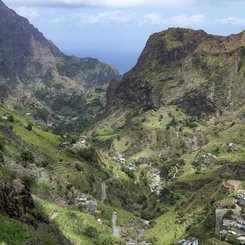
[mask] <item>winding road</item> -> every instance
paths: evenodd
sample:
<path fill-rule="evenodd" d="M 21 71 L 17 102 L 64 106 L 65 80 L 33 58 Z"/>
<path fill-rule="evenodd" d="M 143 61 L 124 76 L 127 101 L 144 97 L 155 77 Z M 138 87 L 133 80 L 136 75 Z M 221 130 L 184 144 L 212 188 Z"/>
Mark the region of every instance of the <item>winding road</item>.
<path fill-rule="evenodd" d="M 102 202 L 103 202 L 107 199 L 107 195 L 106 191 L 107 187 L 106 185 L 106 181 L 103 181 L 101 185 L 102 193 Z"/>
<path fill-rule="evenodd" d="M 102 196 L 101 199 L 103 203 L 107 198 L 107 187 L 106 183 L 114 179 L 116 179 L 119 177 L 117 176 L 113 177 L 112 177 L 106 180 L 101 183 L 101 188 L 102 194 L 101 192 Z"/>
<path fill-rule="evenodd" d="M 120 237 L 119 230 L 116 223 L 117 223 L 117 214 L 114 212 L 113 211 L 112 220 L 113 234 L 113 236 L 118 237 Z"/>

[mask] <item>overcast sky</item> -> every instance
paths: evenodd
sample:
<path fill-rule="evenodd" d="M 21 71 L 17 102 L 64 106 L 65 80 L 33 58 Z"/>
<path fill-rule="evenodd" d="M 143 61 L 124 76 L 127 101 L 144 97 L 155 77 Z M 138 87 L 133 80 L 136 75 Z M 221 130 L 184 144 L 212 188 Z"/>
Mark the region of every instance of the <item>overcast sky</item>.
<path fill-rule="evenodd" d="M 60 49 L 67 53 L 82 56 L 93 56 L 98 58 L 103 61 L 118 67 L 123 73 L 134 65 L 150 34 L 172 27 L 188 27 L 196 29 L 202 29 L 210 33 L 224 35 L 240 32 L 245 29 L 245 0 L 7 0 L 3 0 L 8 6 L 14 9 L 17 13 L 28 18 L 30 22 L 36 26 L 47 38 L 52 40 Z"/>

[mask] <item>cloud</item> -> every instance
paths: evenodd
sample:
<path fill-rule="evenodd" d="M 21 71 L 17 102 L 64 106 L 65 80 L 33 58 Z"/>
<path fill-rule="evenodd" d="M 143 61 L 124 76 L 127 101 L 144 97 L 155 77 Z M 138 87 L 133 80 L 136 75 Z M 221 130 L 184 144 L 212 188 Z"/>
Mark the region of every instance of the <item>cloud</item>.
<path fill-rule="evenodd" d="M 13 6 L 34 6 L 55 7 L 53 6 L 60 7 L 113 7 L 111 8 L 118 7 L 123 7 L 144 6 L 162 6 L 181 5 L 185 6 L 188 4 L 221 4 L 229 2 L 245 2 L 245 0 L 202 0 L 204 1 L 196 0 L 5 0 L 6 4 Z"/>
<path fill-rule="evenodd" d="M 87 25 L 96 24 L 105 25 L 126 24 L 124 25 L 132 24 L 139 27 L 146 26 L 155 26 L 159 27 L 170 26 L 178 26 L 182 27 L 193 26 L 198 26 L 203 25 L 206 23 L 204 15 L 184 15 L 174 16 L 169 18 L 165 18 L 160 14 L 156 12 L 151 12 L 143 15 L 137 14 L 129 14 L 124 11 L 106 11 L 108 12 L 103 12 L 95 14 L 79 13 L 75 13 L 75 18 L 78 19 L 74 22 L 80 25 Z"/>
<path fill-rule="evenodd" d="M 160 14 L 155 12 L 152 12 L 147 14 L 146 15 L 142 17 L 144 18 L 139 18 L 138 21 L 139 25 L 144 25 L 148 24 L 155 25 L 163 25 L 166 21 Z"/>
<path fill-rule="evenodd" d="M 234 17 L 228 17 L 226 18 L 222 18 L 217 20 L 218 23 L 221 24 L 225 25 L 240 26 L 245 26 L 245 19 Z"/>
<path fill-rule="evenodd" d="M 173 16 L 169 18 L 165 18 L 160 14 L 156 12 L 152 12 L 147 14 L 142 17 L 139 17 L 137 22 L 140 26 L 145 25 L 164 26 L 176 26 L 181 27 L 196 26 L 200 26 L 206 24 L 206 19 L 205 15 L 199 14 L 201 15 L 183 15 Z"/>
<path fill-rule="evenodd" d="M 174 26 L 182 26 L 199 25 L 197 26 L 202 25 L 206 23 L 205 16 L 203 15 L 190 15 L 192 16 L 184 15 L 178 15 L 180 16 L 175 16 L 171 18 L 171 22 L 172 22 Z"/>
<path fill-rule="evenodd" d="M 192 3 L 199 2 L 196 0 L 170 0 L 172 1 L 166 0 L 5 0 L 6 4 L 13 6 L 35 6 L 52 7 L 56 6 L 57 7 L 110 7 L 114 8 L 121 7 L 147 6 L 161 6 L 182 5 L 187 5 L 188 3 Z"/>
<path fill-rule="evenodd" d="M 103 12 L 96 14 L 78 13 L 74 15 L 78 18 L 78 22 L 77 23 L 81 25 L 93 24 L 97 24 L 99 23 L 104 25 L 117 24 L 128 24 L 132 22 L 133 22 L 134 18 L 133 16 L 124 12 L 120 11 L 106 11 L 108 12 Z"/>

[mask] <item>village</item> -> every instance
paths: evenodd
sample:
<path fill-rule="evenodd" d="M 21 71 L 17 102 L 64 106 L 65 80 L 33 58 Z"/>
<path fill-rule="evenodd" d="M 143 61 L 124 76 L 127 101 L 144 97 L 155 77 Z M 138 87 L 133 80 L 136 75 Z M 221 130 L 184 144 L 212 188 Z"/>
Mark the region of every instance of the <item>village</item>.
<path fill-rule="evenodd" d="M 245 206 L 245 190 L 237 190 L 237 191 L 233 209 L 216 209 L 216 226 L 215 230 L 217 235 L 219 236 L 221 240 L 223 240 L 236 244 L 245 244 L 245 215 L 243 212 L 243 210 Z"/>

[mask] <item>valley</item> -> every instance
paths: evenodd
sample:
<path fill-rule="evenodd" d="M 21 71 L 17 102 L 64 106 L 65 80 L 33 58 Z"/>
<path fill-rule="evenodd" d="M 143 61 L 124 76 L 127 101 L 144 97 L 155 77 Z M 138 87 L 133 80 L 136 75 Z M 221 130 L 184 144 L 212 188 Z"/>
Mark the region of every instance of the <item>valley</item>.
<path fill-rule="evenodd" d="M 200 30 L 173 28 L 152 35 L 147 42 L 146 46 L 132 70 L 121 76 L 117 70 L 92 58 L 78 58 L 65 55 L 24 18 L 19 16 L 0 0 L 0 171 L 0 229 L 0 245 L 34 244 L 49 245 L 124 245 L 149 244 L 154 245 L 195 244 L 214 245 L 245 244 L 244 226 L 245 220 L 245 104 L 245 32 L 228 36 L 214 36 Z"/>

